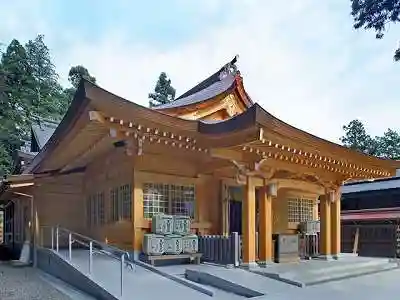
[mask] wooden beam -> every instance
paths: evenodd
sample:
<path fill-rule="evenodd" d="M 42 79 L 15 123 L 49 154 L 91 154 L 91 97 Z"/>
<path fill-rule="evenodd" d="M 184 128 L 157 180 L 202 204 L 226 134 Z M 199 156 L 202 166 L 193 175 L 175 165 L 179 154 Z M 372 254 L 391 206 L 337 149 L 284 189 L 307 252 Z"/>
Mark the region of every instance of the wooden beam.
<path fill-rule="evenodd" d="M 240 151 L 228 149 L 219 148 L 215 148 L 210 150 L 210 156 L 215 158 L 219 158 L 229 160 L 234 160 L 239 162 L 243 161 L 244 156 L 243 155 Z"/>
<path fill-rule="evenodd" d="M 94 121 L 105 124 L 105 118 L 101 112 L 95 111 L 90 111 L 88 112 L 89 116 L 89 120 L 92 121 Z"/>
<path fill-rule="evenodd" d="M 200 174 L 208 174 L 218 170 L 231 167 L 233 168 L 234 166 L 231 161 L 225 160 L 212 160 L 212 161 L 204 163 L 200 162 L 199 163 L 197 167 L 197 172 Z"/>
<path fill-rule="evenodd" d="M 64 172 L 68 170 L 73 169 L 77 167 L 86 165 L 90 160 L 91 155 L 92 156 L 96 156 L 105 151 L 108 149 L 112 149 L 113 145 L 113 141 L 107 134 L 99 139 L 85 151 L 78 156 L 73 159 L 66 165 L 62 168 L 60 172 Z"/>

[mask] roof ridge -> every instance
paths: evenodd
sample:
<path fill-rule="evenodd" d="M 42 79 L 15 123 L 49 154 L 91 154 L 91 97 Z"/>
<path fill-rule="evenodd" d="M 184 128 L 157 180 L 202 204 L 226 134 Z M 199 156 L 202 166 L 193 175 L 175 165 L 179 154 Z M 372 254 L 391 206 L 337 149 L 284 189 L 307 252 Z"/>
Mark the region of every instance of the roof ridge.
<path fill-rule="evenodd" d="M 234 67 L 234 71 L 236 72 L 238 71 L 236 65 L 235 65 L 239 57 L 237 54 L 233 59 L 224 65 L 214 73 L 205 79 L 200 82 L 190 89 L 175 99 L 173 100 L 176 101 L 180 99 L 185 98 L 203 89 L 207 86 L 210 85 L 215 82 L 221 80 L 220 76 L 221 74 L 224 70 L 228 70 L 230 67 Z"/>

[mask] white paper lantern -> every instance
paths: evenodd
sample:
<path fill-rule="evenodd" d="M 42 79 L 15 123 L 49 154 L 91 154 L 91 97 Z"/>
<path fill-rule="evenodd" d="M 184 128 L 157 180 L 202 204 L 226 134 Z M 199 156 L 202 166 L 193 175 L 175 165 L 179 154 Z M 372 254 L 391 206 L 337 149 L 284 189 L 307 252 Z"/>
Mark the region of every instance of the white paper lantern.
<path fill-rule="evenodd" d="M 268 195 L 275 197 L 277 196 L 277 190 L 278 192 L 277 185 L 276 183 L 272 183 L 268 185 Z"/>

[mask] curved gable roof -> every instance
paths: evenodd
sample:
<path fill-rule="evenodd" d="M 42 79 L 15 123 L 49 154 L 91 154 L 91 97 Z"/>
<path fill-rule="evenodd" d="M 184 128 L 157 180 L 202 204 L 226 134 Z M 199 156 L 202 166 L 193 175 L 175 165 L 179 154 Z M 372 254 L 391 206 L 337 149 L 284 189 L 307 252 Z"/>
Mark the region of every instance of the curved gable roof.
<path fill-rule="evenodd" d="M 261 129 L 268 135 L 280 136 L 291 146 L 311 153 L 330 153 L 336 159 L 355 160 L 371 166 L 381 167 L 393 171 L 400 166 L 400 162 L 391 160 L 385 160 L 363 154 L 315 136 L 288 124 L 273 116 L 257 104 L 254 104 L 241 114 L 220 122 L 205 122 L 197 120 L 187 120 L 171 116 L 162 112 L 145 107 L 129 101 L 113 94 L 90 82 L 83 79 L 65 116 L 50 138 L 24 173 L 33 172 L 38 170 L 43 160 L 54 151 L 58 144 L 74 126 L 78 119 L 87 111 L 89 105 L 91 110 L 98 110 L 109 116 L 121 120 L 137 122 L 142 125 L 157 128 L 163 128 L 176 134 L 186 135 L 198 138 L 211 148 L 214 140 L 228 138 L 231 133 L 240 132 L 243 137 L 247 130 L 256 131 Z M 237 141 L 237 147 L 245 141 Z M 259 141 L 258 134 L 256 138 Z"/>
<path fill-rule="evenodd" d="M 188 106 L 201 103 L 214 98 L 226 92 L 232 91 L 242 83 L 240 76 L 240 72 L 236 70 L 236 64 L 238 57 L 237 55 L 236 57 L 222 67 L 216 72 L 177 98 L 172 102 L 153 107 L 154 110 L 164 110 Z M 247 106 L 251 106 L 253 103 L 246 93 L 244 93 L 246 98 L 244 102 Z"/>

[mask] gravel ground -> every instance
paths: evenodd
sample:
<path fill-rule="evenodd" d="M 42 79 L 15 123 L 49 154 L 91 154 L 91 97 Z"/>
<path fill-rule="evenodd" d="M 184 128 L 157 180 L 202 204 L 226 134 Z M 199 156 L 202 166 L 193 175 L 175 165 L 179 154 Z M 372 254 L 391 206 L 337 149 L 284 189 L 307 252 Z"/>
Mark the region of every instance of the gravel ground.
<path fill-rule="evenodd" d="M 72 299 L 62 293 L 41 278 L 38 271 L 30 267 L 13 267 L 7 264 L 0 263 L 0 300 L 37 300 L 41 299 L 46 300 L 46 299 L 59 300 L 70 300 Z"/>

